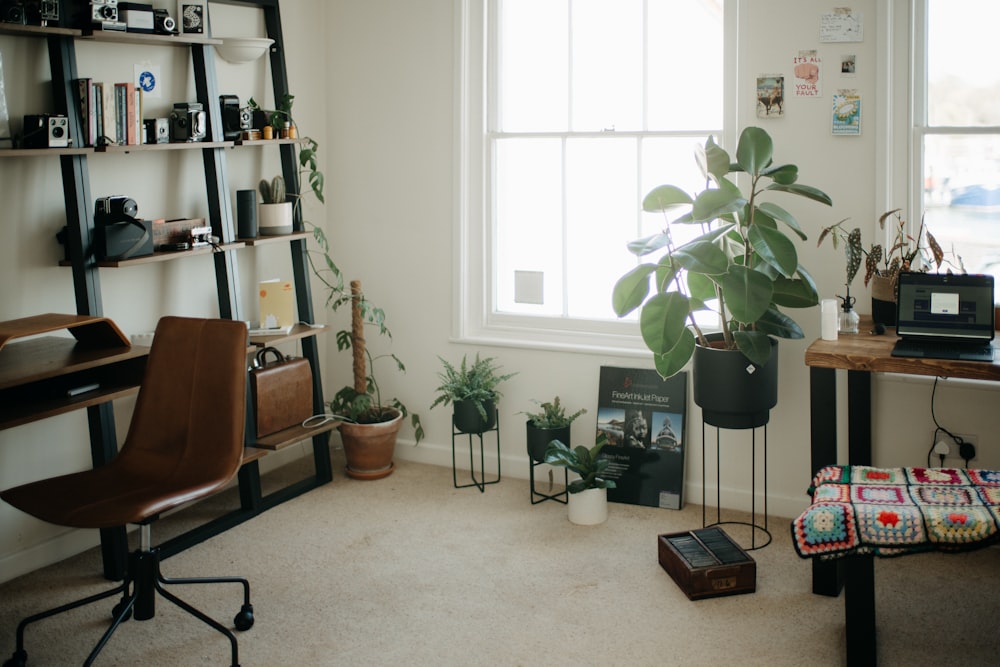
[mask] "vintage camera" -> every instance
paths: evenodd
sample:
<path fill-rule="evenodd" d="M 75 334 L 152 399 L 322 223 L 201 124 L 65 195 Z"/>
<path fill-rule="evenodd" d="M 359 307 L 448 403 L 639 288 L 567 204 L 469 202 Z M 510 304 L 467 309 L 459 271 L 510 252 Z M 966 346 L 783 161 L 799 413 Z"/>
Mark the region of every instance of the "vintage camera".
<path fill-rule="evenodd" d="M 114 224 L 121 222 L 127 222 L 135 218 L 137 211 L 137 204 L 134 199 L 121 195 L 115 195 L 100 198 L 95 201 L 94 214 L 94 221 L 97 226 Z"/>
<path fill-rule="evenodd" d="M 97 29 L 119 31 L 125 31 L 127 27 L 124 21 L 119 20 L 118 4 L 118 0 L 90 0 L 89 4 L 90 12 L 90 27 Z"/>
<path fill-rule="evenodd" d="M 175 103 L 171 116 L 171 140 L 177 142 L 189 142 L 202 141 L 206 135 L 206 116 L 201 103 Z"/>
<path fill-rule="evenodd" d="M 253 129 L 253 110 L 249 107 L 244 107 L 240 109 L 240 129 L 243 131 L 247 131 Z"/>
<path fill-rule="evenodd" d="M 234 95 L 220 95 L 220 102 L 223 132 L 225 140 L 234 140 L 239 138 L 242 129 L 241 122 L 241 112 L 239 98 Z"/>
<path fill-rule="evenodd" d="M 166 34 L 177 34 L 177 27 L 175 19 L 170 16 L 167 9 L 157 8 L 153 8 L 153 29 L 155 33 Z"/>
<path fill-rule="evenodd" d="M 145 135 L 144 138 L 144 143 L 151 144 L 170 143 L 170 120 L 167 118 L 157 118 L 153 119 L 145 119 L 143 123 Z"/>
<path fill-rule="evenodd" d="M 30 25 L 43 26 L 58 25 L 60 20 L 60 4 L 59 0 L 28 0 L 25 4 L 26 13 L 26 22 Z"/>
<path fill-rule="evenodd" d="M 3 0 L 0 3 L 0 22 L 24 25 L 27 24 L 25 4 L 22 0 Z"/>
<path fill-rule="evenodd" d="M 28 115 L 24 117 L 22 146 L 26 148 L 53 148 L 68 147 L 70 143 L 68 120 L 67 116 L 51 114 L 42 114 L 40 115 Z"/>
<path fill-rule="evenodd" d="M 190 239 L 189 243 L 192 248 L 210 245 L 217 242 L 216 238 L 212 236 L 212 228 L 209 226 L 203 226 L 190 229 Z"/>

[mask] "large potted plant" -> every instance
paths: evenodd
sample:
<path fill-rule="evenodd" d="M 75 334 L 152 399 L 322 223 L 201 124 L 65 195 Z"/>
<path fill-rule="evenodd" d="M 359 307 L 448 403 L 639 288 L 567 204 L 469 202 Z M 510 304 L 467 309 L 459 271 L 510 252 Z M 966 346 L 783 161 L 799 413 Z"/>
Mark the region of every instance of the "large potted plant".
<path fill-rule="evenodd" d="M 569 446 L 571 425 L 574 420 L 586 413 L 586 409 L 580 409 L 571 414 L 567 414 L 565 406 L 561 404 L 560 397 L 556 396 L 551 401 L 543 402 L 535 401 L 540 408 L 535 412 L 527 411 L 523 414 L 527 415 L 526 428 L 526 438 L 527 452 L 532 460 L 539 463 L 544 462 L 547 448 L 549 443 L 554 440 L 558 440 Z"/>
<path fill-rule="evenodd" d="M 777 338 L 803 338 L 803 330 L 783 309 L 811 307 L 818 303 L 818 293 L 812 277 L 799 262 L 794 237 L 805 240 L 807 236 L 791 213 L 768 199 L 772 194 L 786 193 L 831 206 L 830 197 L 817 188 L 798 183 L 798 167 L 792 164 L 773 164 L 773 140 L 763 128 L 747 127 L 740 136 L 734 161 L 710 136 L 696 157 L 707 187 L 694 196 L 673 185 L 660 185 L 647 194 L 642 203 L 644 211 L 664 213 L 666 224 L 662 231 L 629 244 L 629 250 L 641 258 L 660 252 L 655 261 L 645 261 L 620 278 L 613 289 L 613 308 L 622 317 L 638 309 L 642 339 L 654 355 L 655 368 L 664 379 L 678 373 L 693 358 L 694 402 L 700 406 L 706 423 L 726 428 L 749 428 L 765 424 L 777 399 Z M 673 225 L 700 225 L 703 234 L 679 246 L 673 242 Z M 696 316 L 702 312 L 715 313 L 722 329 L 716 334 L 705 334 Z M 740 173 L 747 181 L 745 193 L 732 179 Z M 682 215 L 671 220 L 665 214 L 682 208 Z"/>
<path fill-rule="evenodd" d="M 568 504 L 568 518 L 573 523 L 581 525 L 592 525 L 603 523 L 607 518 L 607 488 L 616 488 L 616 481 L 606 478 L 604 474 L 610 464 L 608 460 L 599 457 L 600 450 L 608 443 L 603 433 L 592 448 L 581 446 L 573 448 L 558 440 L 551 441 L 547 447 L 544 461 L 550 465 L 564 467 L 580 476 L 570 482 L 567 488 L 569 493 Z"/>
<path fill-rule="evenodd" d="M 498 385 L 514 376 L 517 373 L 501 373 L 501 367 L 493 357 L 481 358 L 477 352 L 475 362 L 469 363 L 465 354 L 457 367 L 439 356 L 443 369 L 438 375 L 441 383 L 437 389 L 438 395 L 431 405 L 431 409 L 438 405 L 453 404 L 453 425 L 460 433 L 481 433 L 491 430 L 496 426 L 497 414 L 497 403 L 502 395 Z"/>

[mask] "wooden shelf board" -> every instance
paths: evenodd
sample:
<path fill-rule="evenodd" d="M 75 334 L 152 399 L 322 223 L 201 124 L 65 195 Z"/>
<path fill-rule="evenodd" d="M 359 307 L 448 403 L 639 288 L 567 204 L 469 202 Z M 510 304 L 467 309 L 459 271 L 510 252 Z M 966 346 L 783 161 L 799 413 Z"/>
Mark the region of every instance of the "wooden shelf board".
<path fill-rule="evenodd" d="M 290 341 L 317 335 L 325 332 L 330 328 L 326 325 L 319 324 L 311 325 L 296 323 L 288 334 L 284 333 L 266 336 L 255 335 L 250 338 L 251 345 L 262 347 L 282 342 Z"/>
<path fill-rule="evenodd" d="M 96 266 L 103 268 L 120 268 L 134 265 L 168 261 L 190 256 L 212 254 L 216 250 L 211 246 L 205 246 L 182 251 L 156 252 L 145 256 L 121 260 L 106 260 L 96 262 Z M 245 247 L 245 243 L 239 242 L 220 244 L 221 251 L 235 250 Z M 62 260 L 59 266 L 72 266 L 72 261 Z"/>
<path fill-rule="evenodd" d="M 331 420 L 313 428 L 297 426 L 260 438 L 250 446 L 272 451 L 277 451 L 286 447 L 311 438 L 315 435 L 333 430 L 343 422 Z"/>
<path fill-rule="evenodd" d="M 29 36 L 34 37 L 57 36 L 63 36 L 80 37 L 83 31 L 77 29 L 56 27 L 27 25 L 21 25 L 6 23 L 0 23 L 0 34 Z"/>
<path fill-rule="evenodd" d="M 299 144 L 307 142 L 309 138 L 303 137 L 298 137 L 293 139 L 285 138 L 264 139 L 254 140 L 236 139 L 234 142 L 236 146 L 261 146 L 287 144 Z"/>
<path fill-rule="evenodd" d="M 245 447 L 241 465 L 260 459 L 269 454 L 271 450 L 260 449 L 252 446 Z"/>
<path fill-rule="evenodd" d="M 185 150 L 215 148 L 224 148 L 233 147 L 233 141 L 214 142 L 210 141 L 200 141 L 198 142 L 176 142 L 152 144 L 122 145 L 113 144 L 89 149 L 98 154 L 105 153 L 119 154 L 124 153 L 171 150 Z"/>
<path fill-rule="evenodd" d="M 303 231 L 299 232 L 294 232 L 287 234 L 271 235 L 261 236 L 250 238 L 240 238 L 236 240 L 243 243 L 248 247 L 268 244 L 278 242 L 285 242 L 294 240 L 307 239 L 312 237 L 312 232 L 308 231 Z"/>
<path fill-rule="evenodd" d="M 100 42 L 146 45 L 189 46 L 196 44 L 211 45 L 222 44 L 223 40 L 189 34 L 167 35 L 152 33 L 141 33 L 122 31 L 89 30 L 82 33 L 82 39 Z"/>
<path fill-rule="evenodd" d="M 45 157 L 90 154 L 94 149 L 87 147 L 68 147 L 66 148 L 38 148 L 26 149 L 22 148 L 0 149 L 0 157 L 12 158 L 35 157 Z"/>

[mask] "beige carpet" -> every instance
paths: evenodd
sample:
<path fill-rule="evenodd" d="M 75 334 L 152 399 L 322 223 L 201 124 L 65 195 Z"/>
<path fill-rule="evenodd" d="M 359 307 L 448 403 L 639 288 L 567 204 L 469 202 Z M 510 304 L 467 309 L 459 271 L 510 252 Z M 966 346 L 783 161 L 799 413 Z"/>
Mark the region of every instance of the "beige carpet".
<path fill-rule="evenodd" d="M 166 576 L 245 575 L 251 580 L 256 626 L 239 636 L 242 666 L 296 665 L 844 665 L 843 600 L 810 594 L 810 564 L 794 555 L 785 519 L 770 519 L 774 543 L 752 554 L 758 565 L 757 593 L 690 602 L 657 563 L 656 535 L 701 527 L 701 507 L 689 503 L 682 512 L 612 503 L 608 523 L 593 528 L 571 525 L 564 505 L 551 502 L 530 506 L 527 481 L 509 478 L 485 490 L 452 488 L 451 469 L 403 462 L 394 475 L 377 482 L 360 482 L 343 478 L 340 454 L 335 452 L 336 480 L 164 562 Z M 880 665 L 996 665 L 1000 651 L 1000 549 L 955 556 L 928 555 L 876 562 Z M 155 620 L 124 623 L 98 658 L 96 665 L 228 665 L 228 644 L 222 636 L 160 599 Z M 0 660 L 10 657 L 17 620 L 22 616 L 104 588 L 96 549 L 0 586 Z M 80 664 L 103 630 L 112 603 L 99 603 L 34 625 L 27 633 L 28 664 L 34 667 Z M 187 586 L 173 590 L 229 626 L 241 602 L 239 586 Z M 212 506 L 204 502 L 154 526 L 154 539 L 208 514 Z M 272 475 L 302 472 L 293 465 Z"/>

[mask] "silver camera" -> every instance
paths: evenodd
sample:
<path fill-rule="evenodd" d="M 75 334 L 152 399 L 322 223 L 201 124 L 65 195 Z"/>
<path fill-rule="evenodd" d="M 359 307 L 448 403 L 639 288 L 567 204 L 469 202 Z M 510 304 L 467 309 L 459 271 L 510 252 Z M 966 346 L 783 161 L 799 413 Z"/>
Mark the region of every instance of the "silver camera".
<path fill-rule="evenodd" d="M 42 114 L 40 115 L 28 115 L 24 117 L 23 135 L 22 144 L 25 148 L 61 148 L 70 146 L 70 136 L 67 116 L 52 114 Z"/>
<path fill-rule="evenodd" d="M 89 0 L 91 18 L 90 22 L 94 28 L 105 30 L 125 31 L 127 26 L 125 22 L 119 20 L 118 4 L 118 0 Z"/>

